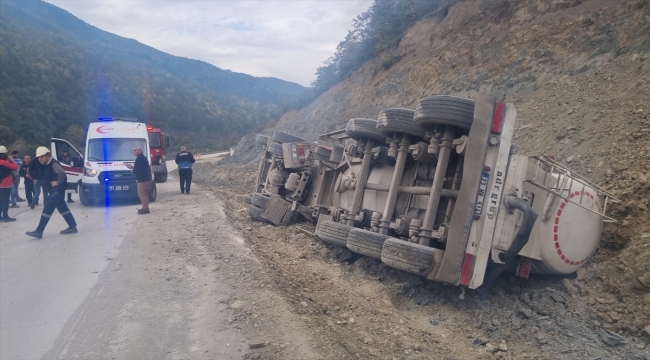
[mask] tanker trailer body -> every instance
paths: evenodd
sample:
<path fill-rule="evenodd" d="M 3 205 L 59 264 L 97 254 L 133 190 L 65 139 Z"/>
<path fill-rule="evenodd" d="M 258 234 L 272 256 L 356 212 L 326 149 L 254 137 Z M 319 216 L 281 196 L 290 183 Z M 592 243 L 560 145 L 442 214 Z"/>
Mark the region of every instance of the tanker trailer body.
<path fill-rule="evenodd" d="M 275 155 L 265 152 L 258 176 L 258 193 L 252 195 L 251 216 L 259 220 L 288 225 L 302 218 L 316 223 L 314 234 L 324 241 L 345 247 L 354 252 L 379 259 L 389 266 L 449 284 L 476 288 L 508 269 L 525 278 L 531 273 L 550 274 L 570 274 L 583 266 L 598 246 L 604 221 L 614 221 L 605 215 L 607 203 L 618 200 L 601 188 L 549 158 L 519 155 L 512 143 L 517 113 L 513 104 L 497 102 L 493 97 L 479 94 L 474 100 L 449 96 L 434 96 L 421 99 L 415 110 L 396 108 L 383 109 L 377 119 L 350 119 L 345 129 L 322 135 L 320 139 L 335 145 L 327 147 L 293 138 L 276 146 Z"/>

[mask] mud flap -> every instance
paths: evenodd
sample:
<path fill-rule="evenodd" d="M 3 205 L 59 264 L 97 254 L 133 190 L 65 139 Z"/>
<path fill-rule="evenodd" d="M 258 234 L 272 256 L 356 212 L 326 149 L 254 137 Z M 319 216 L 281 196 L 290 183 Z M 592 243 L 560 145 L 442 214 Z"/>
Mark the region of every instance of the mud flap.
<path fill-rule="evenodd" d="M 444 256 L 438 270 L 434 267 L 427 277 L 428 279 L 459 285 L 461 268 L 473 219 L 475 203 L 482 174 L 488 145 L 488 138 L 492 124 L 496 103 L 496 99 L 492 96 L 477 94 L 475 100 L 475 110 L 473 123 L 469 133 L 464 159 L 462 183 L 452 216 Z"/>
<path fill-rule="evenodd" d="M 260 216 L 276 225 L 280 225 L 287 211 L 290 207 L 291 203 L 276 194 L 273 194 L 266 205 L 263 210 Z"/>

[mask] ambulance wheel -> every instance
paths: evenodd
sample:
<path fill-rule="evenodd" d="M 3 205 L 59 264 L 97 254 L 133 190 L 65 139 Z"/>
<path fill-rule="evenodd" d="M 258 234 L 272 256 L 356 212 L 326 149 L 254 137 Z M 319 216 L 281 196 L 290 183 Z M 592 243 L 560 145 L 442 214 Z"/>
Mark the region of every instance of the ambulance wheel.
<path fill-rule="evenodd" d="M 152 183 L 149 188 L 149 193 L 148 198 L 149 196 L 149 202 L 155 202 L 157 197 L 157 188 L 155 182 L 152 182 Z"/>
<path fill-rule="evenodd" d="M 85 206 L 91 206 L 95 204 L 95 202 L 91 199 L 90 199 L 86 196 L 84 191 L 83 186 L 79 186 L 79 194 L 80 202 Z"/>

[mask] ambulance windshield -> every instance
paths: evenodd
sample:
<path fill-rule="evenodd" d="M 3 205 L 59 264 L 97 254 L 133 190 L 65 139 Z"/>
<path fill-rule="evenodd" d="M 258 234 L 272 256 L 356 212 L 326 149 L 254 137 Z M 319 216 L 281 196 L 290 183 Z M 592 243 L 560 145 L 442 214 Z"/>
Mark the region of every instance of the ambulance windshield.
<path fill-rule="evenodd" d="M 140 146 L 143 150 L 144 155 L 148 157 L 148 150 L 145 139 L 131 138 L 100 138 L 96 139 L 90 139 L 88 145 L 88 161 L 135 161 L 135 157 L 133 153 L 133 148 L 136 146 Z"/>

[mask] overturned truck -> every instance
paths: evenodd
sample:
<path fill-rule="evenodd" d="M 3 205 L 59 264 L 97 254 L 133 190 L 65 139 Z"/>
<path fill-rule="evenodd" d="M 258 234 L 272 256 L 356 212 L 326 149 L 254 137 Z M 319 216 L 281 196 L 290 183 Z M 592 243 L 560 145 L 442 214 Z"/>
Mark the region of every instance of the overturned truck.
<path fill-rule="evenodd" d="M 321 135 L 318 144 L 276 130 L 271 136 L 258 135 L 257 141 L 264 149 L 258 170 L 255 193 L 243 196 L 253 219 L 278 225 L 289 225 L 299 221 L 310 221 L 316 224 L 314 234 L 324 241 L 346 247 L 352 252 L 379 259 L 386 265 L 448 284 L 477 288 L 508 269 L 525 278 L 532 274 L 570 274 L 583 266 L 597 248 L 604 222 L 615 221 L 605 214 L 608 203 L 620 201 L 605 190 L 546 156 L 528 156 L 520 154 L 512 143 L 516 117 L 514 104 L 498 102 L 493 96 L 478 94 L 474 100 L 445 95 L 422 98 L 415 109 L 392 108 L 381 110 L 377 120 L 358 118 L 349 120 L 345 129 Z"/>

